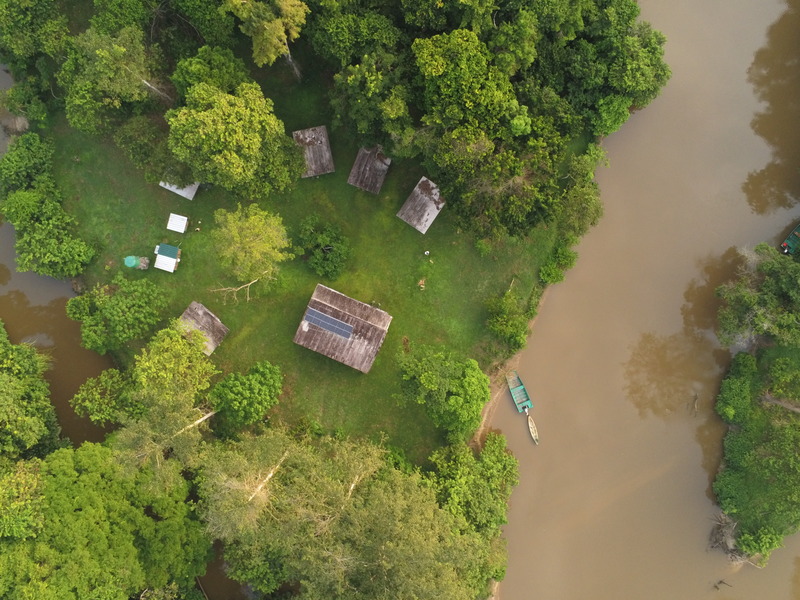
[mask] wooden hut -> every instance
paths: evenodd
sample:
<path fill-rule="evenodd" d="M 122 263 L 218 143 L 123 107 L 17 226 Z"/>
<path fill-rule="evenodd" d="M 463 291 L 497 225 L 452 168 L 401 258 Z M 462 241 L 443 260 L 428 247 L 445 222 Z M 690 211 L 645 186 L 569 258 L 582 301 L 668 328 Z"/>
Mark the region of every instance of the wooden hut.
<path fill-rule="evenodd" d="M 369 149 L 361 148 L 358 154 L 355 162 L 348 177 L 348 183 L 365 191 L 375 194 L 379 194 L 387 174 L 391 162 L 390 158 L 384 155 L 380 147 L 376 147 Z"/>
<path fill-rule="evenodd" d="M 335 170 L 327 131 L 325 125 L 302 130 L 294 131 L 292 135 L 295 142 L 303 148 L 306 166 L 306 170 L 302 176 L 305 178 L 330 173 Z"/>
<path fill-rule="evenodd" d="M 389 314 L 370 305 L 351 298 L 319 283 L 312 296 L 294 337 L 294 342 L 305 347 L 365 373 L 369 371 L 384 340 L 392 319 Z"/>
<path fill-rule="evenodd" d="M 229 328 L 222 323 L 221 320 L 203 305 L 197 302 L 193 301 L 183 313 L 179 319 L 180 325 L 186 330 L 196 330 L 202 332 L 205 338 L 205 345 L 203 351 L 206 355 L 211 355 L 216 348 L 223 340 L 229 332 Z"/>
<path fill-rule="evenodd" d="M 419 231 L 424 234 L 438 215 L 445 203 L 440 194 L 438 186 L 423 176 L 418 183 L 400 210 L 396 215 L 401 219 Z"/>

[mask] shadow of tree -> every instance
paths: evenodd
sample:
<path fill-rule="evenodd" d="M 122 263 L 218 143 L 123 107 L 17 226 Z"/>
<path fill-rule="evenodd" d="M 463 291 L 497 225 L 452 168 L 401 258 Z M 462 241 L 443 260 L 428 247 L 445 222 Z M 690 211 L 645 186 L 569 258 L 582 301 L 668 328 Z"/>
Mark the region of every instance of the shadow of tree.
<path fill-rule="evenodd" d="M 756 95 L 766 105 L 763 111 L 756 114 L 751 123 L 751 128 L 771 146 L 772 160 L 760 170 L 751 172 L 741 187 L 752 210 L 758 214 L 765 214 L 780 208 L 788 208 L 794 206 L 800 198 L 800 128 L 794 126 L 800 119 L 800 38 L 797 34 L 800 29 L 800 0 L 788 0 L 788 10 L 768 29 L 766 45 L 757 51 L 748 72 L 748 80 L 754 87 Z"/>

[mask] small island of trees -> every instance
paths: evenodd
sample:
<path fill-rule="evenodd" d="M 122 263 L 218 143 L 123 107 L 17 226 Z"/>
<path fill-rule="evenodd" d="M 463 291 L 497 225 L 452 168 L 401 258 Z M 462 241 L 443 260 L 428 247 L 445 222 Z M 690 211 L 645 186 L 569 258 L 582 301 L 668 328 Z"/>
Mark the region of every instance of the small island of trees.
<path fill-rule="evenodd" d="M 71 402 L 75 411 L 110 430 L 102 445 L 61 438 L 45 380 L 46 356 L 0 336 L 0 597 L 192 600 L 217 543 L 230 576 L 263 598 L 480 599 L 505 572 L 505 551 L 501 531 L 518 468 L 501 435 L 474 436 L 490 394 L 489 373 L 523 346 L 544 285 L 560 281 L 577 258 L 572 246 L 603 214 L 593 170 L 605 157 L 598 143 L 656 97 L 671 73 L 663 60 L 664 36 L 640 20 L 635 0 L 557 0 L 549 2 L 363 2 L 279 0 L 0 0 L 0 56 L 16 83 L 1 95 L 3 106 L 29 123 L 0 159 L 0 214 L 15 227 L 19 269 L 70 279 L 81 294 L 69 301 L 67 315 L 80 323 L 83 346 L 113 356 L 116 366 L 85 382 Z M 366 376 L 291 343 L 311 291 L 322 279 L 393 315 L 382 351 Z M 422 175 L 437 183 L 447 208 L 424 236 L 393 216 Z M 337 171 L 303 180 L 303 153 L 289 133 L 326 124 Z M 377 147 L 393 160 L 383 190 L 371 195 L 346 184 L 347 172 L 360 147 Z M 231 332 L 210 358 L 201 335 L 184 331 L 173 319 L 193 300 L 211 308 Z M 126 268 L 121 257 L 149 253 L 159 243 L 180 246 L 182 261 L 174 273 Z M 185 235 L 166 232 L 164 218 L 178 207 L 192 223 Z M 199 181 L 202 190 L 189 202 L 157 186 L 159 182 L 182 187 Z"/>

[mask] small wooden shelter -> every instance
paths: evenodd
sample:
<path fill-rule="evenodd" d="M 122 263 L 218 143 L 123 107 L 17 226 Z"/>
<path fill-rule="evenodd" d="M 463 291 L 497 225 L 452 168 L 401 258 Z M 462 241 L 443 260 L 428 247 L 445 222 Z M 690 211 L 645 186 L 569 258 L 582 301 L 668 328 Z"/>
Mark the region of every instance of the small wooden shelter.
<path fill-rule="evenodd" d="M 323 125 L 302 130 L 294 131 L 292 135 L 295 142 L 303 148 L 306 166 L 306 170 L 302 177 L 305 178 L 330 173 L 335 170 L 326 126 Z"/>
<path fill-rule="evenodd" d="M 193 199 L 201 183 L 197 182 L 193 183 L 188 186 L 181 188 L 171 184 L 164 182 L 160 182 L 158 185 L 181 196 L 189 200 Z"/>
<path fill-rule="evenodd" d="M 365 373 L 369 371 L 382 344 L 393 317 L 382 310 L 349 297 L 323 285 L 318 283 L 312 296 L 294 337 L 294 342 L 305 347 Z"/>
<path fill-rule="evenodd" d="M 438 215 L 445 203 L 441 197 L 438 186 L 423 176 L 418 183 L 396 216 L 424 234 Z"/>
<path fill-rule="evenodd" d="M 203 351 L 207 356 L 212 354 L 215 349 L 223 340 L 229 332 L 229 328 L 222 323 L 221 320 L 203 305 L 193 300 L 179 318 L 180 325 L 186 330 L 196 330 L 201 332 L 204 336 L 206 341 Z"/>
<path fill-rule="evenodd" d="M 349 175 L 348 179 L 348 183 L 365 191 L 375 194 L 379 194 L 387 174 L 392 159 L 383 154 L 382 150 L 379 146 L 370 149 L 360 148 L 358 155 Z"/>

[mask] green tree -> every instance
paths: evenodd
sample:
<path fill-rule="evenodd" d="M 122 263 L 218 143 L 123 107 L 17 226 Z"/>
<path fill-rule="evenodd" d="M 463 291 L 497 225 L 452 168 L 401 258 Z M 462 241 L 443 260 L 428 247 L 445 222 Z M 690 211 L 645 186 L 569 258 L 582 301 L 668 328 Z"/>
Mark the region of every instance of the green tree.
<path fill-rule="evenodd" d="M 190 22 L 201 36 L 206 44 L 215 46 L 230 47 L 234 45 L 234 18 L 229 14 L 223 13 L 221 9 L 222 0 L 173 0 L 172 4 L 175 9 Z"/>
<path fill-rule="evenodd" d="M 435 469 L 430 477 L 433 483 L 440 506 L 455 516 L 463 529 L 471 529 L 489 538 L 499 537 L 501 525 L 505 524 L 509 498 L 513 488 L 518 482 L 518 462 L 506 448 L 506 440 L 501 434 L 489 433 L 482 449 L 478 454 L 464 444 L 448 446 L 437 451 L 429 458 Z"/>
<path fill-rule="evenodd" d="M 97 133 L 107 128 L 113 119 L 121 114 L 124 108 L 143 104 L 153 94 L 166 101 L 171 100 L 154 76 L 153 64 L 160 60 L 145 46 L 141 30 L 133 27 L 125 27 L 115 34 L 104 33 L 91 28 L 71 39 L 67 58 L 57 76 L 59 84 L 66 90 L 66 115 L 71 125 L 77 129 L 90 133 Z"/>
<path fill-rule="evenodd" d="M 18 462 L 7 472 L 0 474 L 0 539 L 23 539 L 36 537 L 44 526 L 43 501 L 41 494 L 40 463 L 36 460 Z"/>
<path fill-rule="evenodd" d="M 719 335 L 722 343 L 731 344 L 758 336 L 765 336 L 787 346 L 800 346 L 800 294 L 797 290 L 796 282 L 800 276 L 800 264 L 788 258 L 769 245 L 763 243 L 756 246 L 752 253 L 747 253 L 745 266 L 740 271 L 736 279 L 717 288 L 716 293 L 723 301 L 723 306 L 718 310 Z"/>
<path fill-rule="evenodd" d="M 179 160 L 171 151 L 168 144 L 169 128 L 161 115 L 135 115 L 117 128 L 114 134 L 114 140 L 136 167 L 142 170 L 145 181 L 155 184 L 163 181 L 183 187 L 193 183 L 195 179 L 189 166 Z"/>
<path fill-rule="evenodd" d="M 268 410 L 277 404 L 282 388 L 283 377 L 280 368 L 265 361 L 260 361 L 251 367 L 246 374 L 231 373 L 216 384 L 209 395 L 210 404 L 219 413 L 221 424 L 218 429 L 228 434 L 254 423 L 263 418 Z"/>
<path fill-rule="evenodd" d="M 367 139 L 382 143 L 396 155 L 407 156 L 415 154 L 419 151 L 413 144 L 415 131 L 411 114 L 412 94 L 409 83 L 411 78 L 404 55 L 398 52 L 378 50 L 365 55 L 357 65 L 351 65 L 335 75 L 331 101 L 337 124 L 348 124 Z"/>
<path fill-rule="evenodd" d="M 213 183 L 234 191 L 257 198 L 265 197 L 274 190 L 280 191 L 286 189 L 298 178 L 303 169 L 300 149 L 285 135 L 283 123 L 273 114 L 273 102 L 265 97 L 256 83 L 244 83 L 238 86 L 235 94 L 228 94 L 206 83 L 198 83 L 188 90 L 185 107 L 170 111 L 165 115 L 170 126 L 169 146 L 178 159 L 191 166 L 197 180 Z"/>
<path fill-rule="evenodd" d="M 5 597 L 50 600 L 79 600 L 90 598 L 125 600 L 147 588 L 163 587 L 174 581 L 183 585 L 192 584 L 195 576 L 202 573 L 210 553 L 210 544 L 195 516 L 188 498 L 189 486 L 185 483 L 167 494 L 153 495 L 145 492 L 146 472 L 134 479 L 124 476 L 110 449 L 86 442 L 79 448 L 58 450 L 42 461 L 38 485 L 40 496 L 42 526 L 36 537 L 2 540 L 3 550 L 0 554 L 0 589 Z"/>
<path fill-rule="evenodd" d="M 269 0 L 265 1 L 253 0 L 222 0 L 222 11 L 232 13 L 241 21 L 240 30 L 252 39 L 253 49 L 253 60 L 257 66 L 271 65 L 278 57 L 290 54 L 288 44 L 299 36 L 309 10 L 307 6 L 299 0 Z"/>
<path fill-rule="evenodd" d="M 130 340 L 143 337 L 154 330 L 167 301 L 154 283 L 146 279 L 134 280 L 127 279 L 120 273 L 108 284 L 99 284 L 84 294 L 70 299 L 66 305 L 67 316 L 74 320 L 81 322 L 82 345 L 101 354 L 119 348 Z"/>
<path fill-rule="evenodd" d="M 78 415 L 87 416 L 92 422 L 102 426 L 111 423 L 119 423 L 127 417 L 135 417 L 141 414 L 143 408 L 141 404 L 134 401 L 131 382 L 127 376 L 118 370 L 113 368 L 104 370 L 100 375 L 89 379 L 81 385 L 78 391 L 70 400 L 70 404 Z"/>
<path fill-rule="evenodd" d="M 0 0 L 0 55 L 4 62 L 20 67 L 31 61 L 38 54 L 42 52 L 52 57 L 57 55 L 68 34 L 66 16 L 60 15 L 55 0 Z"/>
<path fill-rule="evenodd" d="M 403 380 L 403 392 L 402 399 L 424 405 L 433 423 L 445 432 L 451 442 L 464 442 L 471 436 L 480 424 L 482 408 L 490 400 L 489 379 L 481 370 L 477 362 L 472 359 L 461 359 L 451 352 L 429 346 L 421 345 L 402 350 L 398 356 Z"/>
<path fill-rule="evenodd" d="M 218 209 L 215 213 L 215 221 L 217 228 L 212 231 L 211 235 L 221 263 L 227 268 L 235 280 L 243 284 L 237 288 L 228 288 L 221 290 L 234 292 L 245 288 L 249 299 L 251 286 L 260 281 L 267 283 L 277 277 L 279 263 L 292 258 L 292 254 L 287 251 L 292 246 L 281 218 L 264 211 L 255 204 L 251 204 L 244 208 L 239 204 L 234 212 Z"/>
<path fill-rule="evenodd" d="M 185 97 L 189 89 L 193 86 L 200 83 L 206 83 L 228 94 L 232 93 L 242 84 L 250 80 L 246 67 L 243 61 L 235 56 L 230 49 L 210 46 L 202 46 L 195 56 L 182 59 L 178 63 L 171 79 L 181 97 Z"/>
<path fill-rule="evenodd" d="M 31 132 L 17 137 L 11 142 L 7 151 L 0 159 L 0 184 L 3 196 L 7 196 L 9 192 L 35 187 L 38 179 L 51 173 L 54 148 L 52 140 L 42 137 L 35 133 Z"/>
<path fill-rule="evenodd" d="M 487 322 L 488 329 L 502 342 L 506 345 L 511 355 L 525 347 L 530 330 L 529 325 L 530 319 L 523 302 L 513 288 L 509 288 L 502 296 L 492 298 L 487 301 L 487 308 L 489 315 Z"/>
<path fill-rule="evenodd" d="M 321 225 L 317 215 L 309 215 L 300 224 L 298 242 L 308 260 L 309 267 L 317 274 L 334 280 L 339 277 L 351 255 L 352 251 L 348 240 L 334 224 L 328 223 Z"/>
<path fill-rule="evenodd" d="M 55 413 L 50 400 L 48 383 L 44 378 L 44 374 L 48 367 L 48 361 L 32 346 L 23 344 L 17 345 L 11 343 L 0 320 L 0 459 L 17 459 L 21 457 L 42 456 L 53 450 L 57 446 L 60 432 Z"/>
<path fill-rule="evenodd" d="M 198 331 L 182 333 L 177 324 L 156 333 L 146 347 L 137 355 L 131 372 L 130 399 L 123 399 L 134 408 L 121 418 L 122 427 L 113 435 L 111 443 L 127 470 L 133 472 L 141 468 L 150 469 L 156 475 L 155 485 L 169 488 L 181 479 L 180 468 L 197 466 L 203 430 L 215 412 L 205 408 L 203 392 L 209 388 L 211 379 L 218 371 L 203 352 L 204 338 Z M 119 399 L 113 404 L 120 405 Z"/>
<path fill-rule="evenodd" d="M 154 0 L 93 0 L 95 11 L 90 20 L 91 28 L 96 31 L 108 34 L 115 34 L 127 27 L 138 29 L 144 29 L 148 21 L 154 17 L 154 13 L 158 8 L 158 3 Z"/>

